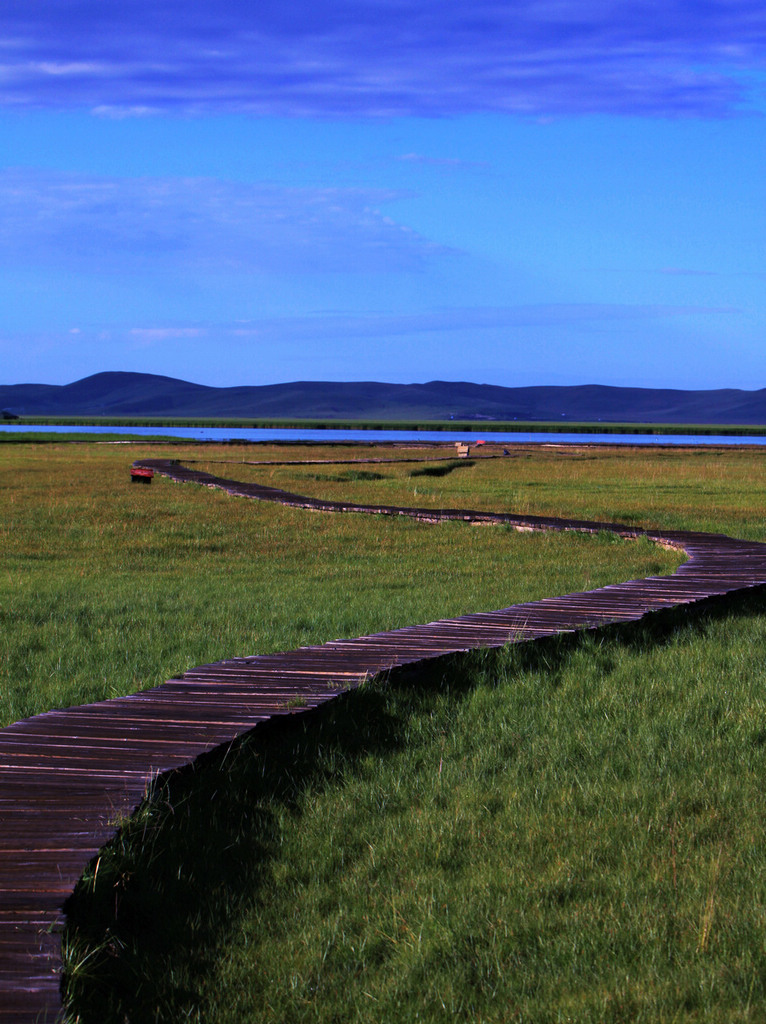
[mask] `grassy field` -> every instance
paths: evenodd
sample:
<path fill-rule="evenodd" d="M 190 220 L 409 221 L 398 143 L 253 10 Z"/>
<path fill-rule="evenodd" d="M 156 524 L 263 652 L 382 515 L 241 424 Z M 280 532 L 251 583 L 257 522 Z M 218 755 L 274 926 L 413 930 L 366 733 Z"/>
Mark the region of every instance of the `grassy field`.
<path fill-rule="evenodd" d="M 128 468 L 135 457 L 167 453 L 163 447 L 94 445 L 8 446 L 0 451 L 0 723 L 7 723 L 55 706 L 98 700 L 152 686 L 187 668 L 224 657 L 274 651 L 468 612 L 502 607 L 517 601 L 592 587 L 638 575 L 672 570 L 677 558 L 646 543 L 617 543 L 610 537 L 527 535 L 447 523 L 436 526 L 375 516 L 330 516 L 240 500 L 194 485 L 180 486 L 158 477 L 150 487 L 130 484 Z M 177 458 L 200 456 L 199 448 L 174 448 Z"/>
<path fill-rule="evenodd" d="M 74 427 L 70 430 L 62 429 L 54 431 L 38 432 L 31 430 L 0 431 L 0 445 L 37 444 L 41 445 L 66 443 L 91 444 L 97 437 L 98 443 L 124 443 L 128 440 L 135 439 L 146 442 L 157 441 L 168 441 L 164 435 L 148 436 L 104 432 L 96 434 L 79 431 Z"/>
<path fill-rule="evenodd" d="M 372 683 L 317 713 L 278 723 L 159 788 L 77 892 L 67 939 L 72 1021 L 88 1022 L 497 1021 L 760 1020 L 766 1018 L 764 782 L 766 724 L 763 598 L 757 595 L 691 616 L 671 612 L 641 626 L 458 659 Z M 2 686 L 5 720 L 44 706 L 130 690 L 211 658 L 270 650 L 586 587 L 672 568 L 673 557 L 650 546 L 595 536 L 527 534 L 455 524 L 432 526 L 378 517 L 320 515 L 236 500 L 192 485 L 129 486 L 126 465 L 152 448 L 5 448 L 2 454 Z M 709 529 L 763 540 L 761 452 L 549 451 L 449 468 L 449 463 L 252 469 L 218 463 L 228 452 L 189 448 L 176 457 L 204 458 L 218 475 L 255 478 L 296 491 L 393 503 L 497 508 Z M 299 456 L 273 449 L 274 460 Z"/>
<path fill-rule="evenodd" d="M 224 463 L 210 461 L 195 463 L 195 468 L 244 480 L 251 479 L 314 496 L 385 504 L 485 509 L 624 523 L 634 526 L 725 532 L 741 538 L 764 539 L 762 479 L 766 452 L 750 448 L 688 448 L 596 447 L 512 445 L 510 457 L 486 458 L 503 450 L 503 446 L 489 444 L 474 450 L 475 458 L 427 465 L 311 466 L 251 466 L 235 461 Z"/>
<path fill-rule="evenodd" d="M 84 1022 L 353 1022 L 466 1020 L 488 1022 L 760 1021 L 766 1017 L 766 835 L 766 722 L 763 602 L 744 601 L 726 613 L 700 615 L 690 623 L 665 615 L 661 625 L 489 656 L 471 656 L 409 678 L 400 675 L 336 702 L 309 721 L 273 730 L 158 792 L 77 894 L 70 937 L 73 1020 Z"/>

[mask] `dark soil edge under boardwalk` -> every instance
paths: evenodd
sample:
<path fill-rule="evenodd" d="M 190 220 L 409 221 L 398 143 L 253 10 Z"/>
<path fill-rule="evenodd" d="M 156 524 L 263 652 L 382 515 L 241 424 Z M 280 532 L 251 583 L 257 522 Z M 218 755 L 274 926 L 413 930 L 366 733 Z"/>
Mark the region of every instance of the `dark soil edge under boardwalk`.
<path fill-rule="evenodd" d="M 90 861 L 115 834 L 119 819 L 131 814 L 144 797 L 148 784 L 158 775 L 194 761 L 197 757 L 278 715 L 301 713 L 359 685 L 365 678 L 394 667 L 482 647 L 494 647 L 610 623 L 636 621 L 652 610 L 693 602 L 766 583 L 766 544 L 701 533 L 642 530 L 615 524 L 460 510 L 383 507 L 317 500 L 267 487 L 218 478 L 166 460 L 141 460 L 135 464 L 177 480 L 222 488 L 230 494 L 321 511 L 403 515 L 431 522 L 446 519 L 509 525 L 516 528 L 614 532 L 625 537 L 642 536 L 685 551 L 690 558 L 673 575 L 636 580 L 591 591 L 520 604 L 496 612 L 473 614 L 278 654 L 226 660 L 198 667 L 152 690 L 95 704 L 48 712 L 0 730 L 0 1024 L 54 1021 L 62 1014 L 60 991 L 62 906 Z"/>

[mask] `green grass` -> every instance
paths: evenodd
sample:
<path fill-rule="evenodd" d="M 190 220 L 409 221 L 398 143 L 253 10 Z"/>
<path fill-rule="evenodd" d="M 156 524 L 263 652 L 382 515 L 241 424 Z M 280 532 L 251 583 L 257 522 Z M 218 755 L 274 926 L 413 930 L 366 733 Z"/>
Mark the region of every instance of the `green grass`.
<path fill-rule="evenodd" d="M 643 625 L 461 658 L 371 683 L 321 709 L 259 728 L 252 737 L 161 784 L 85 878 L 72 905 L 67 942 L 71 1018 L 81 1023 L 460 1020 L 495 1021 L 761 1020 L 766 1016 L 764 800 L 766 618 L 761 594 L 693 613 L 666 613 Z M 454 524 L 431 527 L 405 520 L 313 514 L 229 498 L 219 492 L 157 480 L 148 488 L 128 484 L 126 452 L 95 446 L 69 447 L 7 449 L 0 462 L 3 713 L 128 690 L 213 658 L 273 649 L 445 614 L 445 601 L 485 608 L 653 572 L 674 560 L 654 547 L 597 536 L 526 534 Z M 608 519 L 615 509 L 644 525 L 710 523 L 715 530 L 763 539 L 760 452 L 581 451 L 461 464 L 446 475 L 411 475 L 423 466 L 253 468 L 253 477 L 298 491 L 314 486 L 321 495 L 388 501 L 417 491 L 422 503 L 507 508 Z M 249 467 L 211 465 L 212 472 L 243 479 Z M 210 459 L 229 457 L 191 446 L 173 453 Z"/>
<path fill-rule="evenodd" d="M 764 616 L 760 614 L 738 627 L 725 617 L 679 627 L 659 644 L 655 635 L 634 631 L 626 640 L 589 640 L 544 660 L 513 652 L 500 659 L 473 659 L 464 692 L 465 668 L 457 665 L 428 699 L 412 685 L 386 701 L 381 711 L 399 722 L 396 749 L 364 752 L 333 786 L 305 786 L 281 816 L 281 843 L 250 911 L 219 954 L 212 976 L 203 987 L 202 1019 L 221 1021 L 440 1020 L 545 1020 L 557 1016 L 580 1020 L 745 1019 L 762 1015 L 766 984 L 762 926 L 766 909 L 764 730 L 766 724 Z M 756 647 L 750 659 L 742 660 L 743 640 Z"/>
<path fill-rule="evenodd" d="M 318 497 L 384 504 L 471 508 L 624 523 L 633 526 L 722 532 L 746 539 L 766 539 L 763 517 L 763 494 L 758 482 L 762 477 L 765 452 L 747 448 L 727 449 L 612 447 L 604 449 L 524 445 L 515 447 L 511 457 L 486 458 L 479 454 L 468 460 L 432 464 L 436 475 L 424 475 L 424 467 L 408 464 L 379 466 L 375 470 L 383 479 L 375 481 L 352 480 L 348 472 L 332 473 L 309 466 L 230 466 L 201 462 L 194 467 L 244 480 L 252 479 Z M 480 453 L 502 452 L 502 445 L 487 445 Z M 445 475 L 444 466 L 455 469 Z"/>
<path fill-rule="evenodd" d="M 766 912 L 766 680 L 763 600 L 750 598 L 696 615 L 665 614 L 647 625 L 458 659 L 419 673 L 393 675 L 300 720 L 282 723 L 160 790 L 82 885 L 72 909 L 71 983 L 81 1024 L 109 1021 L 279 1022 L 478 1021 L 754 1021 L 764 1019 L 766 988 L 763 923 Z"/>
<path fill-rule="evenodd" d="M 25 431 L 12 432 L 0 430 L 0 445 L 33 444 L 42 445 L 67 443 L 76 444 L 93 443 L 110 444 L 145 443 L 153 441 L 158 442 L 169 440 L 162 436 L 153 437 L 151 436 L 110 433 L 106 432 L 97 434 L 65 430 L 45 432 Z"/>
<path fill-rule="evenodd" d="M 238 499 L 195 485 L 176 485 L 158 476 L 150 487 L 130 484 L 129 463 L 133 458 L 154 453 L 152 447 L 60 446 L 5 448 L 0 456 L 0 722 L 4 724 L 54 707 L 99 700 L 152 686 L 192 666 L 227 657 L 269 652 L 481 610 L 558 593 L 589 588 L 633 576 L 672 571 L 679 558 L 645 543 L 614 543 L 614 538 L 515 533 L 446 522 L 437 526 L 376 516 L 331 516 Z M 199 456 L 198 446 L 175 451 Z M 224 467 L 234 477 L 244 467 Z"/>

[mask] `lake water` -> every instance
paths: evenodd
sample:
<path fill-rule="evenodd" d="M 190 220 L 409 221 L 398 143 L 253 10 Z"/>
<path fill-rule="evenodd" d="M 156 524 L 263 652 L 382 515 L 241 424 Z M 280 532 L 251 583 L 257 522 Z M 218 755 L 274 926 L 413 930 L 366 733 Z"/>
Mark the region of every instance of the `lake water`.
<path fill-rule="evenodd" d="M 203 441 L 311 441 L 315 442 L 352 441 L 374 442 L 385 441 L 475 442 L 479 439 L 497 443 L 536 443 L 547 444 L 570 443 L 652 445 L 766 445 L 766 437 L 739 435 L 664 435 L 527 432 L 483 432 L 480 425 L 473 431 L 354 430 L 286 428 L 266 429 L 256 428 L 144 427 L 131 427 L 0 424 L 0 430 L 5 432 L 74 433 L 96 436 L 102 434 L 179 438 Z"/>

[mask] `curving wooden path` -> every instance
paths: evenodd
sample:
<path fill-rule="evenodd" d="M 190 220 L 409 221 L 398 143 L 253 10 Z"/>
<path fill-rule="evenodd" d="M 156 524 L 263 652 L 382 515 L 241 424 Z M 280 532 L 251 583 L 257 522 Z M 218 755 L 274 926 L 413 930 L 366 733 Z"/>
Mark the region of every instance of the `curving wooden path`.
<path fill-rule="evenodd" d="M 446 519 L 509 525 L 518 529 L 607 530 L 625 537 L 643 536 L 686 552 L 689 558 L 673 575 L 635 580 L 590 591 L 521 604 L 487 614 L 473 614 L 277 654 L 232 659 L 198 667 L 151 690 L 95 704 L 48 712 L 0 730 L 0 1024 L 28 1024 L 59 1019 L 62 1011 L 60 993 L 62 906 L 93 856 L 115 835 L 117 819 L 133 813 L 155 776 L 186 764 L 212 748 L 230 741 L 275 715 L 300 713 L 360 684 L 365 678 L 394 667 L 481 647 L 492 647 L 605 624 L 638 620 L 648 612 L 766 584 L 766 544 L 694 532 L 640 530 L 615 524 L 471 511 L 375 506 L 317 500 L 259 485 L 218 478 L 165 460 L 141 460 L 136 463 L 176 480 L 222 488 L 231 494 L 320 511 L 405 515 L 430 522 Z M 301 708 L 288 705 L 302 697 Z"/>

